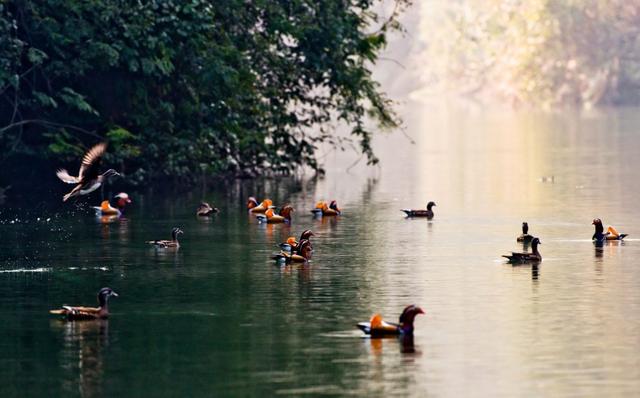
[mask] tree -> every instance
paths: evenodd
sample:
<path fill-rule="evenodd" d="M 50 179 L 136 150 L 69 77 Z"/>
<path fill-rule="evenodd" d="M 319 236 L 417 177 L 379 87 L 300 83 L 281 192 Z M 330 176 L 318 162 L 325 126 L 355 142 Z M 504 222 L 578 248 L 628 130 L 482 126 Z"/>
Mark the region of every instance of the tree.
<path fill-rule="evenodd" d="M 387 128 L 398 124 L 389 102 L 371 76 L 371 67 L 386 42 L 387 33 L 400 28 L 396 18 L 410 0 L 397 0 L 397 8 L 386 21 L 374 10 L 379 0 L 299 0 L 151 1 L 8 0 L 0 5 L 0 101 L 0 145 L 4 155 L 56 156 L 72 160 L 88 146 L 103 138 L 110 141 L 109 161 L 127 173 L 132 182 L 171 177 L 186 179 L 221 173 L 253 175 L 269 172 L 288 173 L 305 164 L 320 170 L 315 154 L 320 142 L 340 143 L 326 127 L 329 120 L 339 120 L 352 127 L 352 133 L 371 164 L 377 161 L 370 144 L 371 132 L 364 125 L 369 116 Z"/>

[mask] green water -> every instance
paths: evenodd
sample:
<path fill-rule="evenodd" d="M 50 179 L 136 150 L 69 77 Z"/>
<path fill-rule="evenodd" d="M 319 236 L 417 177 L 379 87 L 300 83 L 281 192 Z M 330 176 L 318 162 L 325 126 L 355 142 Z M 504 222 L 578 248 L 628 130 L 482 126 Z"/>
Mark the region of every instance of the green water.
<path fill-rule="evenodd" d="M 382 160 L 381 168 L 347 167 L 353 159 L 332 151 L 324 159 L 329 171 L 325 179 L 257 180 L 222 184 L 179 195 L 131 192 L 134 202 L 123 219 L 103 225 L 86 206 L 99 203 L 98 193 L 73 204 L 59 204 L 62 186 L 39 206 L 8 202 L 0 226 L 0 397 L 59 396 L 271 396 L 275 395 L 460 396 L 632 396 L 640 391 L 640 289 L 638 207 L 640 164 L 637 110 L 565 115 L 425 112 L 416 104 L 403 110 L 414 146 L 400 135 L 380 136 L 375 142 Z M 419 303 L 427 314 L 417 318 L 413 345 L 393 339 L 364 339 L 354 325 L 377 311 L 395 322 L 404 305 Z M 65 323 L 49 317 L 48 310 L 63 304 L 94 305 L 97 290 L 108 285 L 121 295 L 112 301 L 109 321 Z M 307 266 L 278 267 L 269 259 L 279 242 L 308 228 L 315 232 L 313 261 Z M 293 225 L 262 226 L 243 209 L 247 196 L 270 197 L 278 204 L 290 201 L 296 209 Z M 542 242 L 543 263 L 538 267 L 506 265 L 499 255 L 523 248 L 514 241 L 525 219 Z M 590 241 L 594 216 L 630 235 L 627 241 L 597 249 Z M 314 220 L 308 211 L 318 199 L 337 199 L 345 214 L 337 219 Z M 158 251 L 144 245 L 145 240 L 169 238 L 173 226 L 184 229 L 180 251 Z M 429 199 L 437 203 L 434 221 L 405 219 L 399 209 L 423 207 Z M 194 209 L 202 198 L 223 210 L 209 220 L 197 219 Z M 117 180 L 108 190 L 119 191 Z"/>

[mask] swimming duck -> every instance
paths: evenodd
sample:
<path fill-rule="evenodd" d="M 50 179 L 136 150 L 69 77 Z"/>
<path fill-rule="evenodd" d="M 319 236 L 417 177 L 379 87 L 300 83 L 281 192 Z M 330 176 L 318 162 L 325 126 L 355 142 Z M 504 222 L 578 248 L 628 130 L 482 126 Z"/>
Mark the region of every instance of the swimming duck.
<path fill-rule="evenodd" d="M 146 241 L 147 244 L 153 245 L 157 248 L 179 248 L 180 246 L 178 239 L 178 235 L 184 233 L 181 229 L 175 226 L 172 230 L 172 240 L 158 240 Z"/>
<path fill-rule="evenodd" d="M 618 233 L 615 227 L 609 226 L 607 231 L 608 232 L 604 233 L 604 229 L 602 223 L 600 219 L 594 219 L 591 224 L 595 226 L 595 232 L 591 239 L 598 243 L 602 243 L 608 240 L 623 240 L 629 234 L 622 234 Z"/>
<path fill-rule="evenodd" d="M 517 242 L 528 243 L 529 243 L 533 240 L 533 236 L 529 234 L 528 233 L 528 223 L 523 221 L 522 226 L 522 233 L 521 235 L 517 237 Z"/>
<path fill-rule="evenodd" d="M 275 214 L 274 209 L 268 209 L 263 216 L 263 214 L 258 214 L 257 217 L 260 223 L 291 223 L 291 215 L 294 211 L 293 206 L 287 205 L 281 209 L 280 214 Z"/>
<path fill-rule="evenodd" d="M 60 180 L 66 183 L 76 185 L 71 191 L 63 196 L 63 201 L 67 201 L 71 197 L 88 194 L 94 191 L 100 187 L 107 177 L 117 176 L 121 175 L 112 168 L 99 175 L 99 167 L 101 162 L 101 158 L 105 151 L 107 146 L 105 142 L 94 145 L 83 157 L 79 172 L 77 177 L 71 175 L 64 169 L 59 169 L 56 174 Z"/>
<path fill-rule="evenodd" d="M 84 307 L 63 305 L 61 309 L 55 310 L 51 310 L 50 314 L 63 316 L 68 320 L 84 320 L 103 319 L 108 318 L 109 314 L 108 303 L 109 298 L 113 296 L 118 298 L 118 294 L 109 287 L 105 287 L 100 290 L 97 295 L 99 304 L 99 307 Z"/>
<path fill-rule="evenodd" d="M 283 262 L 287 264 L 292 263 L 306 263 L 312 256 L 312 250 L 310 242 L 307 240 L 301 240 L 298 245 L 297 249 L 291 253 L 283 251 L 272 257 L 278 262 Z"/>
<path fill-rule="evenodd" d="M 373 337 L 379 337 L 393 335 L 409 335 L 413 334 L 414 326 L 413 327 L 414 318 L 419 314 L 426 314 L 423 310 L 415 305 L 408 305 L 403 311 L 399 319 L 399 324 L 389 323 L 382 320 L 382 316 L 379 314 L 374 314 L 371 318 L 369 322 L 362 322 L 357 324 L 357 327 L 363 331 L 364 333 Z"/>
<path fill-rule="evenodd" d="M 434 213 L 432 209 L 432 207 L 436 206 L 436 204 L 432 201 L 430 201 L 427 205 L 427 206 L 426 210 L 418 210 L 406 209 L 400 210 L 404 212 L 405 212 L 408 217 L 425 217 L 429 219 L 430 219 L 434 217 Z"/>
<path fill-rule="evenodd" d="M 525 252 L 519 253 L 514 252 L 510 255 L 505 255 L 501 256 L 508 259 L 510 263 L 519 263 L 536 262 L 540 262 L 542 259 L 541 255 L 538 250 L 538 245 L 541 244 L 539 238 L 535 237 L 531 242 L 532 248 L 532 252 L 530 253 Z"/>
<path fill-rule="evenodd" d="M 338 207 L 336 200 L 332 200 L 329 205 L 324 201 L 318 202 L 313 210 L 310 211 L 317 216 L 336 216 L 341 214 L 341 211 Z"/>
<path fill-rule="evenodd" d="M 255 197 L 249 197 L 247 204 L 247 207 L 251 213 L 265 213 L 268 209 L 273 208 L 273 202 L 269 199 L 265 199 L 260 203 L 259 204 Z"/>
<path fill-rule="evenodd" d="M 111 215 L 119 216 L 121 215 L 127 203 L 131 203 L 131 201 L 126 193 L 122 192 L 115 196 L 116 202 L 116 207 L 112 207 L 108 200 L 103 201 L 100 206 L 93 206 L 97 216 L 113 216 Z"/>
<path fill-rule="evenodd" d="M 283 251 L 290 252 L 297 250 L 300 241 L 306 240 L 310 242 L 310 237 L 316 235 L 310 230 L 306 230 L 301 233 L 300 240 L 296 241 L 295 237 L 289 237 L 286 242 L 280 244 L 280 247 Z"/>
<path fill-rule="evenodd" d="M 197 216 L 201 216 L 205 217 L 215 213 L 218 213 L 220 209 L 211 207 L 207 202 L 202 202 L 198 207 L 196 212 Z"/>

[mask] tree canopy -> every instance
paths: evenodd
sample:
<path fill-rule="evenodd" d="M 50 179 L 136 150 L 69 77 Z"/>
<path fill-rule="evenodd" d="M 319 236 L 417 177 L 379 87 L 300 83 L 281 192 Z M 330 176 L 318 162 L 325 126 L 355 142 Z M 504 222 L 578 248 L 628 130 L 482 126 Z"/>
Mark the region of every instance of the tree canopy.
<path fill-rule="evenodd" d="M 390 103 L 371 76 L 371 68 L 390 31 L 399 29 L 398 14 L 411 0 L 397 0 L 394 11 L 384 18 L 378 13 L 380 0 L 135 0 L 4 0 L 0 5 L 0 160 L 19 154 L 41 157 L 55 156 L 64 160 L 76 159 L 87 147 L 104 138 L 111 143 L 107 161 L 123 170 L 133 182 L 170 177 L 188 178 L 216 174 L 255 175 L 267 172 L 287 173 L 303 165 L 320 168 L 316 155 L 319 142 L 339 143 L 326 122 L 336 120 L 350 126 L 353 138 L 372 164 L 377 161 L 371 147 L 371 133 L 365 122 L 368 117 L 389 128 L 398 124 Z"/>

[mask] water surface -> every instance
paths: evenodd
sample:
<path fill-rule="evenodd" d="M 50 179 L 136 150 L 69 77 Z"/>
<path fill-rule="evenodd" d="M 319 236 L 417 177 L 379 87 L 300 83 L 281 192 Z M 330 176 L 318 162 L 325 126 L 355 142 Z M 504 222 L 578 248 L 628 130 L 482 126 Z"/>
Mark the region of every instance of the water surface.
<path fill-rule="evenodd" d="M 70 205 L 59 204 L 59 191 L 52 192 L 47 205 L 22 207 L 16 219 L 15 210 L 3 209 L 0 249 L 0 396 L 290 396 L 343 395 L 398 396 L 540 396 L 569 397 L 631 396 L 640 391 L 640 291 L 638 207 L 640 167 L 637 109 L 555 114 L 439 110 L 428 104 L 413 102 L 401 107 L 414 146 L 399 133 L 375 139 L 383 166 L 346 168 L 354 158 L 326 150 L 327 177 L 320 180 L 257 180 L 198 189 L 188 195 L 132 194 L 134 203 L 123 219 L 104 224 L 86 206 L 99 203 L 99 194 Z M 428 314 L 417 318 L 413 345 L 395 339 L 375 340 L 363 338 L 353 325 L 377 312 L 394 321 L 406 304 L 420 304 Z M 61 304 L 93 304 L 98 288 L 109 285 L 121 295 L 112 301 L 112 317 L 106 322 L 63 323 L 49 317 L 46 311 Z M 269 259 L 279 242 L 308 228 L 315 231 L 313 262 L 307 266 L 278 267 Z M 263 226 L 244 211 L 244 203 L 247 196 L 270 197 L 277 203 L 291 202 L 297 210 L 292 226 Z M 542 241 L 543 262 L 539 267 L 507 265 L 499 255 L 523 248 L 514 241 L 524 220 Z M 597 249 L 590 241 L 595 216 L 631 235 L 627 241 Z M 345 212 L 339 219 L 314 220 L 308 211 L 317 200 L 336 198 Z M 185 230 L 180 251 L 158 251 L 145 246 L 144 240 L 167 238 L 173 225 Z M 434 220 L 405 219 L 400 208 L 424 206 L 429 199 L 438 203 Z M 223 212 L 207 221 L 195 218 L 195 208 L 201 198 L 216 204 Z"/>

